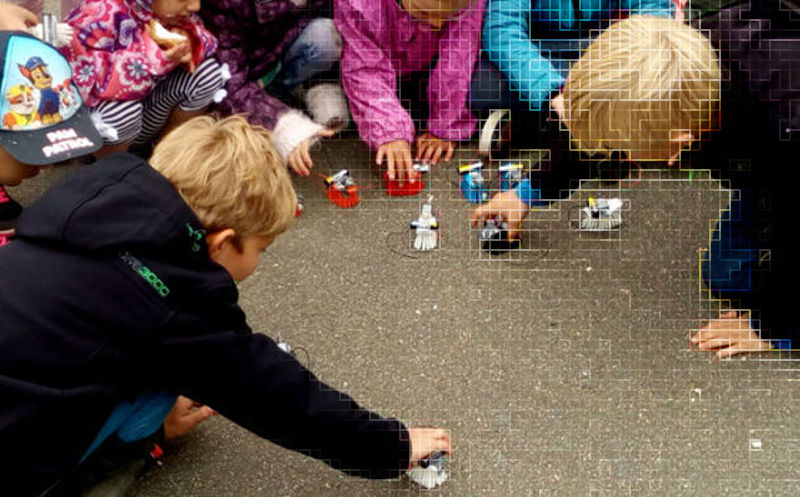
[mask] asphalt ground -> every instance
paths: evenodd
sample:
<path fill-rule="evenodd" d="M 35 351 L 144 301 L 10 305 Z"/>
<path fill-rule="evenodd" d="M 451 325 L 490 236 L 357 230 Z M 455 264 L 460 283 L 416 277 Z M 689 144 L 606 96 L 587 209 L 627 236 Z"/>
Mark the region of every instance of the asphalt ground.
<path fill-rule="evenodd" d="M 435 167 L 422 194 L 405 198 L 387 197 L 367 152 L 354 138 L 328 141 L 314 151 L 315 172 L 325 174 L 347 167 L 362 190 L 360 205 L 347 210 L 328 203 L 320 175 L 295 180 L 296 189 L 305 196 L 305 214 L 265 252 L 256 273 L 240 285 L 241 303 L 254 330 L 283 338 L 299 351 L 298 357 L 327 383 L 354 396 L 364 406 L 412 425 L 435 425 L 450 428 L 455 447 L 450 480 L 433 493 L 451 496 L 694 496 L 701 495 L 794 496 L 800 494 L 800 435 L 797 361 L 777 351 L 724 362 L 689 347 L 692 330 L 722 305 L 702 290 L 698 278 L 700 254 L 709 241 L 709 230 L 731 196 L 707 171 L 645 170 L 620 183 L 575 182 L 571 199 L 530 214 L 519 250 L 493 257 L 480 249 L 477 231 L 468 226 L 469 203 L 459 195 L 457 160 Z M 168 446 L 165 460 L 134 483 L 130 474 L 92 494 L 141 496 L 391 496 L 428 494 L 407 480 L 371 481 L 347 477 L 322 463 L 275 446 L 221 418 L 214 418 Z M 617 232 L 592 233 L 576 230 L 578 214 L 587 196 L 622 197 L 624 222 Z M 433 195 L 442 238 L 436 251 L 413 252 L 409 222 L 417 217 L 428 195 Z M 51 170 L 29 185 L 10 190 L 15 198 L 27 202 L 69 169 Z M 541 152 L 523 153 L 534 165 Z"/>

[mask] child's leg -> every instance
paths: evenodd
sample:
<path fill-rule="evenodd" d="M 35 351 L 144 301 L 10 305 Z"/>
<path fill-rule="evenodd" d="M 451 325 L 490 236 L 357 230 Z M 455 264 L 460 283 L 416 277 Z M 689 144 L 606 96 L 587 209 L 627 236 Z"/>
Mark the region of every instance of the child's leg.
<path fill-rule="evenodd" d="M 176 400 L 176 396 L 163 393 L 147 393 L 139 396 L 131 402 L 121 402 L 114 409 L 75 469 L 47 491 L 43 496 L 82 495 L 119 470 L 138 472 L 146 468 L 146 456 L 162 438 L 159 432 Z"/>
<path fill-rule="evenodd" d="M 288 94 L 298 85 L 333 68 L 340 59 L 342 51 L 342 40 L 336 28 L 332 19 L 318 18 L 310 22 L 288 49 L 281 63 L 281 70 L 273 84 L 278 89 Z"/>
<path fill-rule="evenodd" d="M 208 105 L 213 101 L 223 87 L 224 83 L 222 66 L 213 58 L 209 58 L 199 64 L 194 73 L 190 73 L 183 68 L 179 68 L 170 73 L 168 77 L 158 84 L 145 102 L 142 123 L 142 131 L 134 140 L 134 145 L 147 145 L 161 135 L 165 134 L 190 118 L 203 113 Z"/>
<path fill-rule="evenodd" d="M 82 458 L 81 463 L 94 452 L 106 439 L 115 434 L 122 442 L 131 442 L 149 437 L 160 429 L 175 403 L 178 396 L 163 393 L 147 393 L 139 396 L 132 402 L 121 402 L 114 410 Z"/>
<path fill-rule="evenodd" d="M 140 134 L 142 126 L 143 103 L 138 101 L 106 101 L 92 109 L 92 113 L 106 125 L 114 129 L 116 133 L 116 138 L 104 138 L 104 147 L 94 154 L 97 158 L 113 153 L 126 150 L 136 136 Z"/>
<path fill-rule="evenodd" d="M 302 97 L 305 106 L 315 122 L 328 128 L 338 130 L 344 128 L 349 121 L 349 111 L 343 90 L 339 82 L 338 70 L 334 75 L 332 70 L 341 58 L 342 40 L 331 19 L 317 18 L 310 22 L 288 49 L 281 63 L 281 70 L 268 90 L 286 99 Z M 315 78 L 325 82 L 315 84 L 302 94 L 293 94 L 294 90 Z"/>
<path fill-rule="evenodd" d="M 469 100 L 472 111 L 484 118 L 493 110 L 500 109 L 515 111 L 529 111 L 529 106 L 519 100 L 518 93 L 512 91 L 510 83 L 490 60 L 484 52 L 476 64 L 472 77 Z"/>

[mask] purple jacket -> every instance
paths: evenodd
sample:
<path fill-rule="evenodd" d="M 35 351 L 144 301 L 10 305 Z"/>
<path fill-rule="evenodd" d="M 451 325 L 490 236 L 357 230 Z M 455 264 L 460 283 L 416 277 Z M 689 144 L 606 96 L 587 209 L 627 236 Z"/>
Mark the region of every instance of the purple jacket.
<path fill-rule="evenodd" d="M 477 0 L 472 7 L 447 23 L 438 32 L 413 18 L 399 7 L 397 0 L 335 0 L 334 19 L 343 39 L 342 70 L 343 87 L 349 99 L 350 109 L 361 136 L 374 149 L 388 142 L 402 140 L 411 142 L 414 138 L 414 126 L 411 116 L 402 106 L 397 96 L 397 76 L 427 68 L 438 54 L 438 60 L 430 72 L 428 95 L 430 110 L 428 130 L 439 138 L 455 141 L 468 140 L 476 129 L 476 121 L 468 108 L 468 95 L 472 71 L 478 56 L 481 25 L 486 0 Z"/>
<path fill-rule="evenodd" d="M 226 115 L 244 112 L 249 113 L 249 121 L 273 131 L 273 141 L 284 159 L 299 143 L 314 136 L 322 127 L 314 123 L 301 112 L 291 108 L 259 87 L 257 81 L 268 73 L 306 26 L 310 20 L 320 17 L 331 17 L 331 0 L 205 0 L 200 12 L 207 29 L 217 36 L 219 45 L 216 56 L 221 63 L 227 63 L 231 72 L 231 78 L 226 85 L 228 96 L 216 109 Z"/>

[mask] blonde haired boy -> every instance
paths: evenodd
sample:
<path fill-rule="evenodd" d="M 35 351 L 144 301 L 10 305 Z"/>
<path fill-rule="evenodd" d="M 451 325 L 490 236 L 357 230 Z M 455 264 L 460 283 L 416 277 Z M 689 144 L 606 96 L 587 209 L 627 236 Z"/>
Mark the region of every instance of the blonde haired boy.
<path fill-rule="evenodd" d="M 620 150 L 632 161 L 673 161 L 681 149 L 707 132 L 718 127 L 717 112 L 720 94 L 720 73 L 718 57 L 710 42 L 700 31 L 673 19 L 656 17 L 635 16 L 609 27 L 584 51 L 581 57 L 571 68 L 561 96 L 565 106 L 563 119 L 577 148 L 586 153 L 607 155 Z"/>
<path fill-rule="evenodd" d="M 263 129 L 250 127 L 240 116 L 221 120 L 200 116 L 175 129 L 156 147 L 150 164 L 128 153 L 111 155 L 69 177 L 26 210 L 18 226 L 19 239 L 0 250 L 0 271 L 4 276 L 0 304 L 4 324 L 0 329 L 0 420 L 0 447 L 16 447 L 14 454 L 0 454 L 0 476 L 9 495 L 36 495 L 53 488 L 106 441 L 131 442 L 149 437 L 159 430 L 179 393 L 206 405 L 244 427 L 287 448 L 305 452 L 351 474 L 380 479 L 396 475 L 434 450 L 451 451 L 448 433 L 439 429 L 407 429 L 399 420 L 383 418 L 358 406 L 350 397 L 323 384 L 265 335 L 252 333 L 239 306 L 236 284 L 254 272 L 260 253 L 292 223 L 296 200 L 288 175 Z M 48 440 L 47 451 L 30 440 Z"/>
<path fill-rule="evenodd" d="M 629 161 L 659 161 L 671 164 L 677 159 L 681 151 L 707 132 L 717 128 L 720 91 L 720 75 L 719 60 L 711 43 L 701 32 L 677 20 L 647 16 L 633 16 L 609 27 L 594 40 L 570 69 L 569 76 L 561 94 L 554 98 L 551 104 L 569 131 L 575 147 L 588 155 L 608 155 L 614 152 L 623 152 Z M 474 227 L 482 221 L 499 215 L 508 220 L 510 238 L 519 238 L 521 222 L 539 199 L 533 194 L 530 181 L 524 180 L 516 188 L 498 194 L 489 202 L 472 211 L 471 220 Z"/>

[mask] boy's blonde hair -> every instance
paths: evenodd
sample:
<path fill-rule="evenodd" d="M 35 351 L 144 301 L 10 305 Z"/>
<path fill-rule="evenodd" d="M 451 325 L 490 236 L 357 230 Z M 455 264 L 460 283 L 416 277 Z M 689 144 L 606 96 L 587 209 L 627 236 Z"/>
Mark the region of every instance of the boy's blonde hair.
<path fill-rule="evenodd" d="M 200 116 L 190 120 L 175 129 L 162 139 L 155 149 L 149 163 L 172 183 L 209 233 L 232 227 L 239 240 L 248 236 L 275 237 L 288 229 L 294 218 L 296 198 L 287 170 L 271 143 L 269 132 L 260 127 L 252 126 L 240 115 L 218 120 L 210 116 Z"/>
<path fill-rule="evenodd" d="M 567 114 L 567 123 L 573 139 L 581 151 L 606 155 L 611 151 L 635 148 L 640 152 L 665 149 L 677 133 L 691 132 L 695 138 L 717 126 L 720 78 L 719 59 L 709 40 L 699 31 L 677 20 L 642 16 L 633 16 L 609 27 L 594 40 L 571 69 L 563 92 Z"/>

